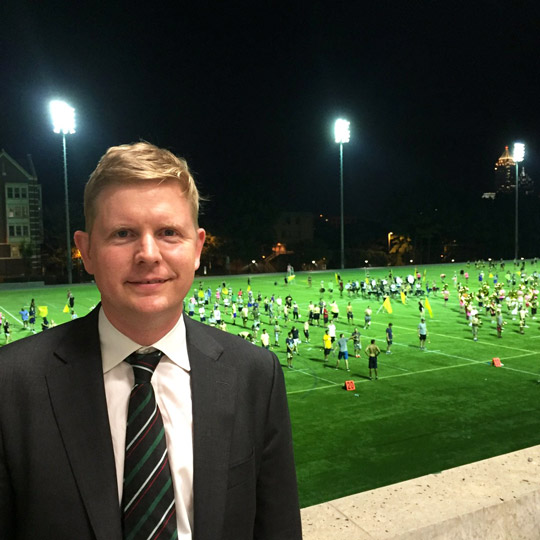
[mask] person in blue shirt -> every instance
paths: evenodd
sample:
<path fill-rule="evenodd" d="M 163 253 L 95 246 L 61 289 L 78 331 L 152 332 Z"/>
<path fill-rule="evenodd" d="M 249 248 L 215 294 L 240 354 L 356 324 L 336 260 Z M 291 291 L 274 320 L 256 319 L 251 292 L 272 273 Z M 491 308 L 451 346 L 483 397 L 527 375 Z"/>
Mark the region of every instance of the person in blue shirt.
<path fill-rule="evenodd" d="M 387 328 L 386 329 L 386 337 L 387 347 L 386 354 L 391 354 L 391 348 L 393 341 L 393 334 L 392 323 L 389 323 Z"/>
<path fill-rule="evenodd" d="M 24 329 L 28 329 L 29 313 L 28 311 L 24 306 L 19 312 L 20 315 L 22 320 L 23 326 Z"/>

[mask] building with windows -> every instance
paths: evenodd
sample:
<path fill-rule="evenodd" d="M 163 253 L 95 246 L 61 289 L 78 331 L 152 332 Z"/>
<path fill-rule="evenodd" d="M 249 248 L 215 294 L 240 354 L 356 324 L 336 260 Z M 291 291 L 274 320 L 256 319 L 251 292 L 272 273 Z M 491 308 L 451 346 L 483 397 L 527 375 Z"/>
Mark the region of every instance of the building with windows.
<path fill-rule="evenodd" d="M 0 279 L 11 278 L 20 276 L 41 275 L 41 247 L 43 240 L 42 199 L 41 188 L 38 181 L 31 157 L 28 155 L 29 172 L 18 163 L 3 149 L 0 152 Z"/>
<path fill-rule="evenodd" d="M 279 214 L 274 225 L 275 233 L 278 240 L 283 243 L 295 243 L 309 241 L 313 241 L 314 235 L 314 221 L 313 214 L 306 212 L 290 212 L 286 211 Z"/>

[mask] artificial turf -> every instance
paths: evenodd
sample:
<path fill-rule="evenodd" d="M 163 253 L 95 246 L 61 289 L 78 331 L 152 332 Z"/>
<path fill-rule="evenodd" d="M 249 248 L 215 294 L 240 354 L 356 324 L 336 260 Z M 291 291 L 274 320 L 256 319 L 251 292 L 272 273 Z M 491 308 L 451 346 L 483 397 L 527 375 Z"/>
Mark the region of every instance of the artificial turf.
<path fill-rule="evenodd" d="M 426 273 L 427 282 L 441 284 L 440 273 L 446 273 L 450 292 L 449 302 L 445 308 L 441 294 L 429 296 L 434 318 L 426 314 L 429 336 L 426 351 L 419 351 L 417 333 L 419 318 L 417 298 L 410 298 L 405 306 L 398 297 L 390 301 L 394 312 L 389 315 L 375 298 L 348 297 L 346 291 L 341 298 L 332 271 L 311 273 L 313 286 L 308 286 L 308 273 L 300 273 L 286 286 L 282 275 L 249 275 L 252 291 L 264 297 L 291 295 L 300 307 L 300 322 L 279 320 L 282 330 L 279 347 L 273 349 L 286 367 L 284 336 L 294 323 L 301 327 L 310 301 L 319 302 L 321 279 L 325 284 L 324 301 L 336 299 L 341 309 L 336 330 L 349 336 L 354 326 L 346 324 L 345 305 L 351 301 L 357 326 L 362 334 L 363 350 L 373 337 L 384 352 L 379 357 L 379 380 L 369 381 L 365 352 L 360 359 L 349 357 L 351 371 L 334 370 L 336 356 L 331 355 L 327 365 L 323 360 L 322 345 L 323 325 L 311 328 L 310 343 L 301 343 L 299 355 L 294 357 L 294 369 L 284 369 L 292 422 L 301 505 L 306 506 L 491 457 L 540 443 L 540 320 L 528 319 L 524 335 L 520 334 L 518 323 L 503 307 L 506 324 L 502 339 L 498 339 L 494 323 L 483 313 L 478 342 L 473 341 L 470 327 L 459 307 L 456 289 L 451 277 L 463 269 L 469 272 L 469 288 L 474 291 L 479 287 L 478 272 L 473 265 L 428 265 L 417 270 Z M 10 320 L 14 340 L 29 335 L 21 327 L 18 311 L 34 297 L 38 306 L 48 306 L 49 318 L 60 324 L 71 317 L 63 312 L 67 290 L 65 286 L 33 289 L 3 290 L 0 294 L 0 311 Z M 75 309 L 81 316 L 99 301 L 99 295 L 94 285 L 74 285 Z M 201 283 L 214 291 L 224 280 L 235 292 L 241 287 L 246 293 L 248 276 L 197 276 L 194 285 Z M 364 279 L 368 273 L 364 268 L 339 271 L 343 280 Z M 390 355 L 384 354 L 387 322 L 393 322 L 394 344 Z M 374 310 L 370 329 L 363 330 L 363 313 L 368 304 Z M 261 307 L 261 328 L 267 328 L 273 344 L 273 327 Z M 390 268 L 369 269 L 370 278 L 387 277 Z M 233 326 L 229 311 L 227 331 L 237 333 L 243 330 L 241 319 Z M 505 272 L 485 269 L 485 279 L 492 284 L 490 273 L 504 281 Z M 392 274 L 403 276 L 413 272 L 414 268 L 395 267 Z M 355 380 L 356 390 L 343 390 L 344 380 Z M 499 357 L 505 366 L 497 369 L 490 364 L 493 357 Z M 526 271 L 530 273 L 535 269 L 529 261 Z M 507 263 L 507 270 L 515 271 L 513 265 Z"/>

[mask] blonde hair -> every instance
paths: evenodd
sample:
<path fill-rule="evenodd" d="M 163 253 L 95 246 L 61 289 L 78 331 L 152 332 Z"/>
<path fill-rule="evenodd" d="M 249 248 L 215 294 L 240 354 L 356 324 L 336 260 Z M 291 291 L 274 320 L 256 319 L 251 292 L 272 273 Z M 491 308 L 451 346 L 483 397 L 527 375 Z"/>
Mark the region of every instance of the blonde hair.
<path fill-rule="evenodd" d="M 190 206 L 195 227 L 198 227 L 198 217 L 200 196 L 186 161 L 176 156 L 168 150 L 160 148 L 147 142 L 139 142 L 137 143 L 110 147 L 100 160 L 96 168 L 90 176 L 84 191 L 84 212 L 87 232 L 91 232 L 97 213 L 97 198 L 107 186 L 135 184 L 139 182 L 159 180 L 163 182 L 172 180 L 178 182 L 182 189 L 184 195 Z"/>

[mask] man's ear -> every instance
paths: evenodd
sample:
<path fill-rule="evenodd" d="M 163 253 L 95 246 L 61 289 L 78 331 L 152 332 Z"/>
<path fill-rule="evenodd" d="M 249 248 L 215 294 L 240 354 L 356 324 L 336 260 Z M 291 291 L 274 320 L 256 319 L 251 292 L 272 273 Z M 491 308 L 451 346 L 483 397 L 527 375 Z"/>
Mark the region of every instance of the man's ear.
<path fill-rule="evenodd" d="M 206 233 L 203 228 L 199 228 L 196 232 L 197 236 L 196 240 L 195 253 L 196 253 L 195 260 L 195 270 L 199 269 L 200 263 L 200 258 L 203 246 L 205 241 Z"/>
<path fill-rule="evenodd" d="M 93 274 L 93 265 L 91 256 L 90 251 L 90 236 L 88 233 L 81 231 L 76 231 L 74 234 L 74 241 L 79 251 L 80 251 L 85 269 L 89 274 Z"/>

